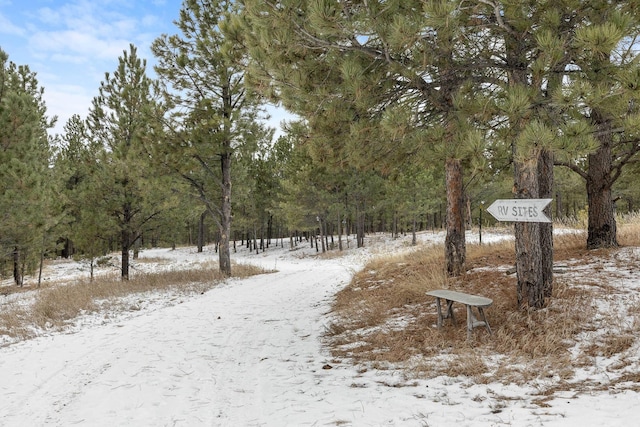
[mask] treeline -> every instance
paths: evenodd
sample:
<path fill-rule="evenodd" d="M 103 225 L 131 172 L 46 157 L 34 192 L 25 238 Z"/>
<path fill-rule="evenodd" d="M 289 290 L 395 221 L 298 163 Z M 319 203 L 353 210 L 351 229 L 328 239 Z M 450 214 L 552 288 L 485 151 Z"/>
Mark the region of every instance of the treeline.
<path fill-rule="evenodd" d="M 566 0 L 561 2 L 406 0 L 351 2 L 325 0 L 298 2 L 184 0 L 174 35 L 162 35 L 152 44 L 157 79 L 148 78 L 147 66 L 133 45 L 121 56 L 116 70 L 106 73 L 86 117 L 74 116 L 65 124 L 63 135 L 46 135 L 52 127 L 34 71 L 11 63 L 6 52 L 0 55 L 0 156 L 2 273 L 21 284 L 23 273 L 36 271 L 44 256 L 73 255 L 93 259 L 111 250 L 121 250 L 123 280 L 129 277 L 129 256 L 142 246 L 216 243 L 221 271 L 230 275 L 233 245 L 246 244 L 253 250 L 265 249 L 272 239 L 317 239 L 319 250 L 340 249 L 347 234 L 362 246 L 366 232 L 414 233 L 425 228 L 445 228 L 446 269 L 452 276 L 465 272 L 465 230 L 482 217 L 487 225 L 492 219 L 481 211 L 497 198 L 554 198 L 548 214 L 557 218 L 587 218 L 589 248 L 617 246 L 615 212 L 636 209 L 639 198 L 637 159 L 640 148 L 640 114 L 637 107 L 640 84 L 637 49 L 639 18 L 634 2 Z M 538 224 L 516 224 L 517 253 L 538 255 L 518 258 L 522 304 L 539 308 L 550 294 L 551 276 L 534 273 L 549 270 L 548 228 Z M 287 123 L 283 135 L 274 140 L 274 130 L 263 125 L 265 103 L 277 102 L 301 119 Z"/>

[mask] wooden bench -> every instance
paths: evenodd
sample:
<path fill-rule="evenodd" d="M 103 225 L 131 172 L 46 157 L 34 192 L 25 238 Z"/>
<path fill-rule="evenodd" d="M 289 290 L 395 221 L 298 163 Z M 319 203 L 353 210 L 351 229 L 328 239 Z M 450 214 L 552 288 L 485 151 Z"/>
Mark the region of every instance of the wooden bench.
<path fill-rule="evenodd" d="M 473 328 L 484 325 L 491 336 L 492 332 L 484 312 L 484 308 L 491 306 L 493 302 L 490 298 L 448 290 L 440 289 L 427 292 L 427 294 L 436 298 L 436 304 L 438 317 L 437 324 L 438 328 L 442 328 L 444 319 L 450 318 L 453 324 L 456 324 L 452 306 L 455 301 L 466 305 L 467 315 L 467 338 L 471 339 Z M 446 313 L 443 315 L 441 299 L 446 300 Z M 473 306 L 478 310 L 480 320 L 476 318 L 472 310 Z"/>

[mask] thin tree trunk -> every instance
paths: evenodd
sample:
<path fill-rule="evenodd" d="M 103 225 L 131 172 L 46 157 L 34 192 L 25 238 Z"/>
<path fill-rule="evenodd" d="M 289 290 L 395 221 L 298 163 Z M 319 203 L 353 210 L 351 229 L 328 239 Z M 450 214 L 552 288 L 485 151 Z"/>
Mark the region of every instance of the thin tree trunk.
<path fill-rule="evenodd" d="M 139 258 L 139 252 L 141 244 L 141 240 L 140 238 L 136 238 L 132 244 L 133 250 L 133 259 L 136 260 Z"/>
<path fill-rule="evenodd" d="M 417 243 L 417 222 L 416 215 L 414 212 L 413 216 L 412 227 L 412 244 L 414 247 Z"/>
<path fill-rule="evenodd" d="M 45 235 L 43 235 L 42 246 L 40 254 L 39 266 L 38 279 L 37 287 L 40 288 L 41 286 L 42 280 L 42 276 L 44 260 L 44 255 L 45 239 Z"/>
<path fill-rule="evenodd" d="M 129 251 L 131 244 L 130 242 L 131 238 L 129 230 L 125 227 L 121 232 L 121 244 L 122 248 L 121 253 L 121 280 L 129 280 L 129 268 L 130 262 L 129 255 Z"/>
<path fill-rule="evenodd" d="M 364 247 L 364 231 L 365 223 L 364 225 L 365 220 L 364 209 L 358 205 L 356 208 L 356 234 L 357 248 Z"/>
<path fill-rule="evenodd" d="M 343 251 L 342 237 L 343 233 L 342 219 L 340 213 L 338 213 L 338 220 L 337 224 L 338 228 L 338 243 L 339 251 Z"/>
<path fill-rule="evenodd" d="M 445 167 L 447 201 L 446 220 L 445 256 L 446 268 L 448 276 L 458 276 L 465 272 L 466 248 L 464 220 L 464 201 L 463 190 L 462 167 L 460 159 L 448 158 Z"/>
<path fill-rule="evenodd" d="M 612 192 L 612 155 L 611 151 L 612 135 L 608 128 L 609 124 L 594 111 L 593 119 L 596 124 L 600 124 L 599 129 L 599 149 L 588 156 L 588 167 L 586 185 L 588 200 L 588 228 L 587 245 L 588 249 L 617 247 L 617 229 Z"/>
<path fill-rule="evenodd" d="M 253 238 L 253 251 L 254 249 L 257 255 L 259 253 L 259 249 L 257 237 L 257 228 L 254 223 Z"/>
<path fill-rule="evenodd" d="M 322 250 L 322 254 L 326 252 L 325 238 L 324 221 L 321 217 L 319 220 L 319 235 L 321 243 Z"/>
<path fill-rule="evenodd" d="M 224 153 L 221 157 L 222 187 L 222 195 L 221 218 L 219 230 L 220 234 L 219 247 L 219 271 L 228 277 L 231 276 L 230 238 L 231 226 L 231 154 L 229 148 L 228 152 Z"/>
<path fill-rule="evenodd" d="M 132 218 L 132 212 L 131 203 L 125 202 L 122 207 L 122 211 L 123 213 L 120 234 L 121 258 L 121 280 L 129 280 L 129 270 L 130 262 L 129 251 L 133 243 L 131 228 Z"/>
<path fill-rule="evenodd" d="M 556 192 L 555 202 L 556 206 L 556 211 L 555 209 L 556 214 L 556 218 L 561 218 L 564 214 L 564 210 L 562 194 L 561 192 Z"/>
<path fill-rule="evenodd" d="M 198 223 L 197 247 L 197 253 L 202 253 L 203 251 L 204 242 L 205 238 L 205 229 L 204 222 L 205 224 L 206 211 L 202 212 L 199 218 Z"/>
<path fill-rule="evenodd" d="M 394 239 L 398 238 L 398 213 L 395 209 L 393 213 L 392 233 L 392 238 Z"/>
<path fill-rule="evenodd" d="M 540 241 L 542 256 L 542 277 L 544 293 L 544 297 L 551 297 L 553 289 L 553 222 L 548 223 L 540 223 Z M 553 194 L 554 173 L 553 170 L 553 155 L 551 151 L 545 149 L 541 151 L 539 158 L 538 169 L 538 184 L 539 192 L 538 197 L 543 198 L 552 198 Z M 552 218 L 552 209 L 550 204 L 543 212 L 550 218 Z"/>
<path fill-rule="evenodd" d="M 414 211 L 412 215 L 412 245 L 416 246 L 417 242 L 417 216 L 415 212 L 416 211 Z M 413 204 L 415 210 L 416 201 L 416 196 L 414 191 L 413 200 Z"/>
<path fill-rule="evenodd" d="M 14 247 L 13 256 L 13 273 L 14 281 L 17 286 L 22 287 L 23 283 L 23 279 L 21 274 L 20 265 L 20 251 L 18 247 L 16 247 L 18 246 Z"/>

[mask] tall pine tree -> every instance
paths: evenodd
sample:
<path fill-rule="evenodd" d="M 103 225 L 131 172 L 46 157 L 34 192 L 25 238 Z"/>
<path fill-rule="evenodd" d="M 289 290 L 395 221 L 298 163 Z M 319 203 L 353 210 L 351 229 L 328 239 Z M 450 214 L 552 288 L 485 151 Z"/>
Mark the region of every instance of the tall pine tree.
<path fill-rule="evenodd" d="M 87 121 L 89 144 L 99 144 L 101 149 L 90 173 L 89 194 L 96 196 L 95 205 L 109 216 L 112 229 L 117 232 L 121 255 L 121 278 L 126 281 L 129 277 L 130 251 L 143 233 L 162 212 L 168 199 L 161 184 L 163 178 L 153 166 L 146 148 L 150 140 L 158 137 L 156 117 L 162 116 L 162 105 L 155 97 L 154 82 L 146 76 L 146 61 L 139 58 L 135 46 L 131 45 L 119 59 L 118 67 L 113 74 L 107 73 L 99 89 L 99 95 L 94 98 Z"/>
<path fill-rule="evenodd" d="M 202 202 L 217 225 L 219 232 L 219 266 L 221 273 L 231 275 L 231 263 L 230 256 L 232 165 L 235 150 L 250 137 L 251 123 L 256 119 L 256 100 L 250 96 L 245 87 L 246 50 L 238 39 L 239 28 L 232 25 L 230 17 L 238 13 L 239 2 L 216 0 L 186 0 L 183 4 L 177 26 L 181 34 L 160 36 L 151 46 L 158 63 L 155 69 L 162 80 L 168 87 L 167 94 L 175 107 L 172 123 L 168 126 L 173 131 L 165 143 L 158 147 L 158 154 L 166 159 L 165 164 L 189 182 L 198 199 Z"/>
<path fill-rule="evenodd" d="M 2 217 L 0 224 L 0 246 L 3 251 L 2 257 L 12 259 L 14 281 L 21 286 L 23 282 L 23 274 L 27 265 L 27 256 L 37 260 L 43 252 L 43 236 L 50 224 L 49 218 L 51 198 L 49 162 L 51 153 L 46 130 L 54 124 L 46 117 L 46 107 L 42 97 L 44 89 L 40 87 L 35 74 L 28 67 L 10 62 L 6 53 L 0 49 L 0 210 Z"/>

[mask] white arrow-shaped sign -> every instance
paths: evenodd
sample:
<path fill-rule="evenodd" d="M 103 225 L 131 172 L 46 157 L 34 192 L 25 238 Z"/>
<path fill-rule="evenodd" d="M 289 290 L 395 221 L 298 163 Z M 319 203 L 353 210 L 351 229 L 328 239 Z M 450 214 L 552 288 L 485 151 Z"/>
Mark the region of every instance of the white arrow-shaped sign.
<path fill-rule="evenodd" d="M 544 209 L 553 199 L 498 199 L 493 202 L 486 210 L 499 221 L 528 222 L 543 222 L 547 223 L 551 222 L 550 218 L 542 212 Z"/>

